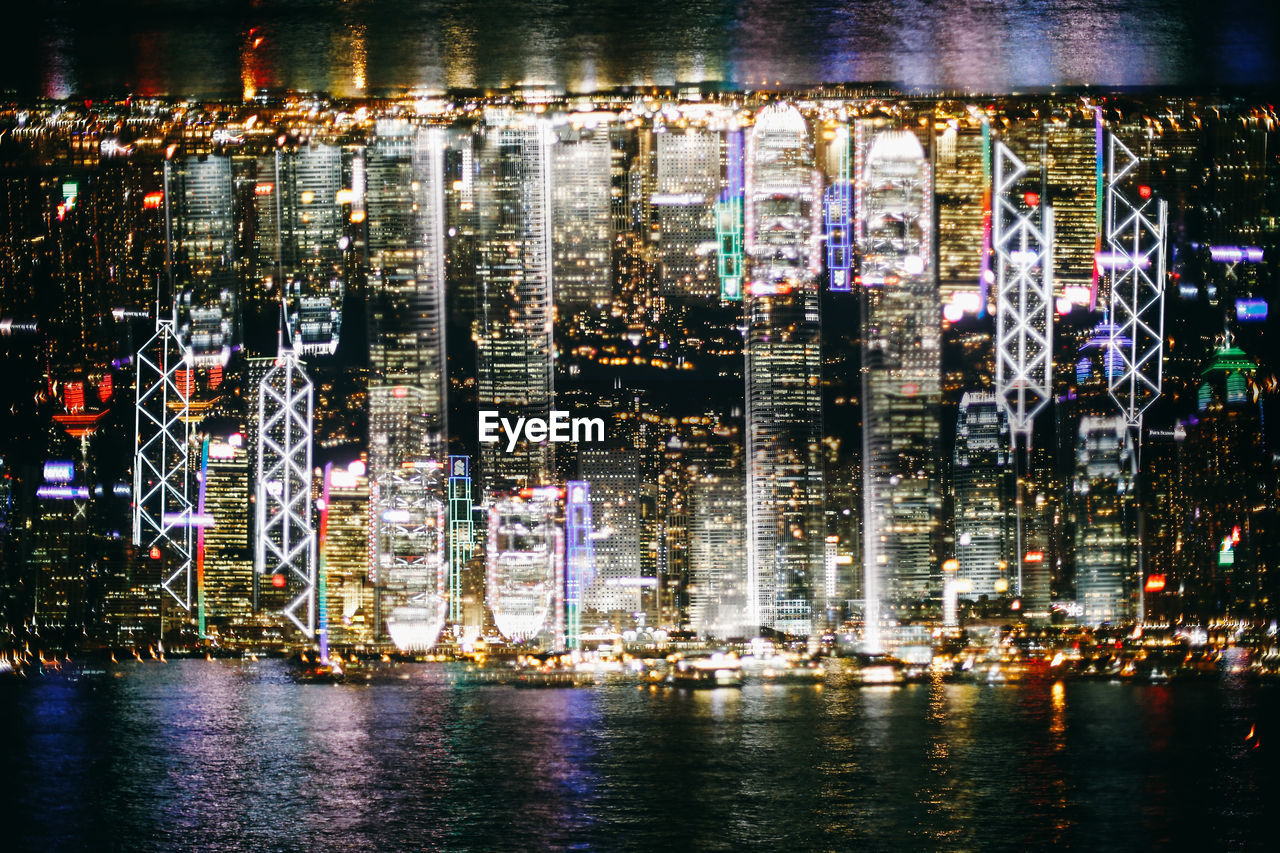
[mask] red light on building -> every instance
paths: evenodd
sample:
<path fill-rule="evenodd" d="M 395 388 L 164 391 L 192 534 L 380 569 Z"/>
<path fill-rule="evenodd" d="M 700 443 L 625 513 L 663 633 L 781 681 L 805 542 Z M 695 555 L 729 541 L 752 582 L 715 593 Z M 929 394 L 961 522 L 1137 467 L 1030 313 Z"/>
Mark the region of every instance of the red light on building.
<path fill-rule="evenodd" d="M 152 210 L 159 209 L 162 205 L 164 197 L 161 191 L 147 193 L 143 199 L 143 208 Z"/>
<path fill-rule="evenodd" d="M 274 189 L 273 184 L 267 183 L 260 183 L 255 185 L 254 190 L 254 194 L 257 196 L 264 196 L 271 195 Z"/>
<path fill-rule="evenodd" d="M 84 384 L 81 382 L 69 382 L 64 385 L 64 402 L 68 411 L 73 412 L 85 411 L 85 395 Z"/>
<path fill-rule="evenodd" d="M 284 588 L 287 582 L 286 577 L 282 574 L 277 573 L 272 575 L 271 583 L 274 588 L 279 589 Z"/>
<path fill-rule="evenodd" d="M 1034 207 L 1038 206 L 1040 202 L 1040 198 L 1039 194 L 1031 191 L 1025 192 L 1023 198 L 1026 205 L 1030 207 Z"/>
<path fill-rule="evenodd" d="M 1043 552 L 1039 551 L 1030 551 L 1025 554 L 1024 558 L 1024 562 L 1029 563 L 1038 563 L 1043 562 L 1044 556 Z"/>
<path fill-rule="evenodd" d="M 395 386 L 392 392 L 394 398 L 405 398 L 409 392 L 405 386 Z"/>
<path fill-rule="evenodd" d="M 98 395 L 100 400 L 105 403 L 111 399 L 114 391 L 113 380 L 111 374 L 107 373 L 103 377 L 98 386 Z"/>
<path fill-rule="evenodd" d="M 1014 599 L 1010 604 L 1010 609 L 1014 611 L 1019 611 L 1021 608 L 1021 603 L 1019 599 Z"/>
<path fill-rule="evenodd" d="M 159 547 L 153 546 L 149 552 L 150 559 L 156 560 L 160 559 L 162 555 Z"/>
<path fill-rule="evenodd" d="M 1151 198 L 1152 194 L 1151 186 L 1143 184 L 1138 186 L 1138 193 L 1140 197 L 1145 200 Z"/>
<path fill-rule="evenodd" d="M 1162 574 L 1151 574 L 1147 579 L 1144 588 L 1145 592 L 1153 593 L 1163 591 L 1166 586 L 1166 577 Z"/>
<path fill-rule="evenodd" d="M 223 380 L 223 369 L 221 365 L 215 365 L 208 370 L 208 384 L 211 389 L 215 389 L 219 387 Z"/>
<path fill-rule="evenodd" d="M 187 369 L 175 371 L 175 381 L 178 392 L 184 398 L 189 399 L 194 392 L 194 374 L 192 370 Z"/>

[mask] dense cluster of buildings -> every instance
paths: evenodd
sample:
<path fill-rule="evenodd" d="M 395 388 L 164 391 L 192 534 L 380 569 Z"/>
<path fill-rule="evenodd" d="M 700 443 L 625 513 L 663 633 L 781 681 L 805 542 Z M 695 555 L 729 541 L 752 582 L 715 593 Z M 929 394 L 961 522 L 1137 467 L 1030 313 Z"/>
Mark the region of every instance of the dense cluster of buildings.
<path fill-rule="evenodd" d="M 1280 614 L 1280 445 L 1264 429 L 1277 387 L 1273 302 L 1280 245 L 1280 173 L 1271 108 L 1227 99 L 1038 97 L 910 99 L 822 90 L 775 95 L 633 92 L 579 98 L 526 89 L 483 97 L 344 102 L 304 96 L 222 103 L 133 100 L 89 105 L 45 102 L 0 108 L 0 458 L 0 606 L 9 640 L 112 644 L 156 637 L 251 647 L 315 642 L 416 651 L 481 641 L 576 649 L 602 633 L 687 632 L 710 640 L 847 633 L 875 651 L 928 628 L 988 620 L 1089 624 L 1271 622 Z M 995 366 L 1008 312 L 1028 312 L 1008 281 L 1042 284 L 1043 315 L 1019 328 L 1047 345 L 1040 416 L 1024 419 L 1008 401 L 1025 389 Z M 530 423 L 559 411 L 604 427 L 575 443 L 529 429 L 519 441 L 481 441 L 480 415 Z M 1122 253 L 1123 212 L 1164 204 L 1155 243 Z M 999 244 L 1004 218 L 1039 228 L 1040 250 Z M 1140 272 L 1157 287 L 1131 317 L 1119 298 Z M 1138 158 L 1132 172 L 1115 171 L 1114 144 Z M 1122 376 L 1146 395 L 1126 409 Z M 1026 170 L 999 187 L 1010 155 Z"/>

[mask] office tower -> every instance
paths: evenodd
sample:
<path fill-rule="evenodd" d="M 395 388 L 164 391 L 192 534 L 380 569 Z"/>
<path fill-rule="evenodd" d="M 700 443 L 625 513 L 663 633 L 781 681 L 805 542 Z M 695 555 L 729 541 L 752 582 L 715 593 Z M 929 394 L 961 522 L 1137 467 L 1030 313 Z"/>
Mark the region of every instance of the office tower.
<path fill-rule="evenodd" d="M 442 468 L 447 444 L 447 374 L 445 341 L 444 186 L 444 129 L 390 120 L 378 122 L 375 141 L 366 151 L 363 174 L 368 232 L 367 245 L 371 275 L 369 406 L 369 485 L 372 508 L 372 576 L 376 589 L 375 636 L 379 641 L 387 636 L 401 648 L 426 649 L 434 644 L 444 624 L 446 600 L 445 498 Z"/>
<path fill-rule="evenodd" d="M 486 602 L 498 632 L 509 641 L 538 644 L 547 649 L 561 648 L 564 640 L 563 541 L 557 525 L 558 491 L 553 486 L 532 489 L 529 497 L 504 497 L 493 500 L 489 506 L 486 557 L 487 569 Z"/>
<path fill-rule="evenodd" d="M 691 629 L 701 636 L 722 639 L 747 636 L 757 627 L 746 622 L 746 509 L 742 500 L 742 483 L 740 470 L 737 477 L 727 474 L 709 473 L 694 480 L 689 487 L 689 617 Z"/>
<path fill-rule="evenodd" d="M 1080 419 L 1077 435 L 1076 461 L 1071 493 L 1071 508 L 1074 531 L 1076 598 L 1083 610 L 1082 621 L 1086 625 L 1118 624 L 1133 620 L 1137 614 L 1135 500 L 1136 456 L 1132 436 L 1124 418 L 1086 416 Z"/>
<path fill-rule="evenodd" d="M 1056 296 L 1080 293 L 1093 282 L 1094 255 L 1098 239 L 1098 219 L 1097 174 L 1098 156 L 1094 123 L 1054 118 L 1044 124 L 1044 203 L 1052 205 L 1054 221 L 1054 279 Z"/>
<path fill-rule="evenodd" d="M 862 363 L 864 558 L 867 646 L 878 649 L 881 619 L 908 619 L 940 596 L 941 576 L 934 545 L 940 521 L 941 496 L 938 481 L 941 334 L 936 271 L 932 254 L 932 200 L 930 170 L 918 138 L 906 130 L 872 130 L 859 125 L 859 147 L 862 184 L 858 196 L 858 230 L 862 253 L 863 310 Z"/>
<path fill-rule="evenodd" d="M 327 467 L 328 488 L 320 514 L 319 543 L 324 590 L 324 608 L 330 645 L 362 645 L 374 642 L 374 587 L 370 579 L 370 562 L 369 543 L 370 517 L 369 482 L 364 461 L 356 460 L 345 466 Z"/>
<path fill-rule="evenodd" d="M 1006 417 L 992 394 L 969 392 L 962 397 L 959 409 L 952 475 L 959 596 L 968 600 L 993 599 L 1010 589 L 1006 541 L 1009 514 L 1010 466 L 1008 457 L 1009 435 Z"/>
<path fill-rule="evenodd" d="M 635 448 L 606 445 L 584 445 L 579 448 L 579 478 L 588 483 L 594 534 L 595 579 L 584 592 L 584 609 L 614 622 L 620 627 L 633 627 L 635 614 L 641 609 L 643 586 L 656 583 L 656 578 L 642 578 L 640 562 L 640 519 L 639 515 L 640 459 Z"/>
<path fill-rule="evenodd" d="M 982 122 L 969 115 L 948 118 L 937 140 L 935 166 L 935 198 L 938 220 L 938 271 L 940 296 L 947 318 L 954 321 L 964 313 L 984 313 L 988 307 L 980 299 L 987 289 L 980 280 L 983 273 L 984 236 L 990 223 L 990 163 L 989 136 Z"/>
<path fill-rule="evenodd" d="M 288 325 L 294 347 L 302 355 L 329 355 L 336 350 L 340 334 L 344 288 L 343 256 L 348 246 L 342 201 L 343 166 L 341 149 L 335 145 L 315 143 L 285 151 L 277 151 L 274 157 L 275 190 L 270 197 L 275 203 L 275 220 L 279 230 L 276 242 L 278 266 L 275 276 L 288 307 Z"/>
<path fill-rule="evenodd" d="M 661 127 L 655 131 L 655 168 L 654 190 L 649 200 L 660 237 L 658 252 L 662 293 L 668 296 L 710 298 L 720 292 L 715 273 L 715 203 L 720 187 L 720 145 L 718 135 L 705 128 L 696 126 L 687 128 Z"/>
<path fill-rule="evenodd" d="M 91 504 L 90 490 L 85 483 L 86 474 L 83 465 L 67 460 L 49 460 L 43 466 L 44 482 L 36 488 L 31 516 L 30 565 L 35 587 L 33 597 L 33 622 L 40 633 L 56 642 L 59 637 L 71 640 L 89 629 L 94 608 L 94 584 L 96 569 L 94 534 L 90 526 Z"/>
<path fill-rule="evenodd" d="M 612 216 L 610 122 L 592 116 L 600 123 L 582 127 L 578 121 L 556 127 L 556 142 L 552 147 L 552 189 L 553 272 L 556 305 L 562 309 L 603 308 L 611 302 Z"/>
<path fill-rule="evenodd" d="M 820 292 L 819 283 L 820 190 L 809 132 L 802 115 L 793 106 L 777 104 L 761 109 L 749 139 L 746 161 L 745 236 L 747 279 L 746 385 L 749 625 L 806 635 L 811 629 L 813 582 L 822 574 L 824 541 L 821 430 Z"/>
<path fill-rule="evenodd" d="M 201 468 L 204 513 L 209 523 L 198 532 L 204 551 L 198 558 L 203 579 L 202 603 L 206 625 L 224 636 L 236 633 L 236 628 L 249 622 L 252 611 L 254 554 L 250 546 L 249 523 L 250 469 L 248 448 L 242 433 L 209 437 Z"/>
<path fill-rule="evenodd" d="M 446 274 L 444 262 L 443 158 L 444 136 L 440 128 L 416 127 L 404 121 L 379 121 L 375 141 L 366 149 L 363 172 L 370 278 L 370 425 L 372 476 L 376 480 L 381 470 L 400 461 L 386 456 L 401 453 L 441 460 L 447 443 L 447 370 L 445 362 L 444 301 Z"/>
<path fill-rule="evenodd" d="M 1182 562 L 1186 569 L 1172 581 L 1185 590 L 1185 609 L 1206 621 L 1223 615 L 1249 620 L 1277 618 L 1277 507 L 1276 469 L 1267 445 L 1259 388 L 1255 381 L 1257 364 L 1226 335 L 1203 374 L 1197 396 L 1196 414 L 1187 424 L 1184 444 L 1186 508 Z"/>
<path fill-rule="evenodd" d="M 173 166 L 168 166 L 167 197 L 173 237 L 173 269 L 176 300 L 178 304 L 178 335 L 189 357 L 197 366 L 226 366 L 233 346 L 237 343 L 240 324 L 233 246 L 234 236 L 232 161 L 230 157 L 216 156 L 186 157 Z"/>
<path fill-rule="evenodd" d="M 479 212 L 479 271 L 480 301 L 476 335 L 478 362 L 478 409 L 498 411 L 501 417 L 548 417 L 554 394 L 553 291 L 551 228 L 551 125 L 544 119 L 494 113 L 485 125 L 478 158 L 477 201 Z M 482 444 L 481 473 L 486 495 L 550 483 L 555 475 L 551 444 L 522 442 L 511 454 L 499 443 Z"/>

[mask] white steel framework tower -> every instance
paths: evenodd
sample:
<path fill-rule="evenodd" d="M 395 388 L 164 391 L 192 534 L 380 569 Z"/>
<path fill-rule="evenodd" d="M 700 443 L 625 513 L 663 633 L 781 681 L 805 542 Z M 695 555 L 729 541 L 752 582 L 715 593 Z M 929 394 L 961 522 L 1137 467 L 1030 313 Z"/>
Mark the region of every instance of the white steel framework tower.
<path fill-rule="evenodd" d="M 1108 391 L 1133 435 L 1133 467 L 1140 471 L 1143 415 L 1162 394 L 1164 288 L 1166 267 L 1165 237 L 1167 217 L 1167 202 L 1155 199 L 1149 186 L 1137 185 L 1138 202 L 1134 203 L 1126 189 L 1134 183 L 1139 158 L 1112 133 L 1108 140 L 1105 232 L 1110 283 L 1107 311 L 1109 332 L 1108 355 L 1117 359 L 1117 369 L 1107 371 Z M 1132 501 L 1136 511 L 1138 623 L 1144 618 L 1141 500 Z M 1142 486 L 1139 472 L 1136 489 Z"/>
<path fill-rule="evenodd" d="M 1053 291 L 1053 211 L 1032 191 L 1020 193 L 1020 182 L 1028 172 L 1024 163 L 1002 142 L 996 142 L 994 154 L 994 201 L 992 243 L 995 254 L 996 314 L 996 396 L 1007 413 L 1015 471 L 1016 506 L 1014 595 L 1023 596 L 1022 497 L 1022 477 L 1025 467 L 1020 464 L 1020 448 L 1029 458 L 1034 418 L 1050 402 L 1052 383 Z"/>
<path fill-rule="evenodd" d="M 315 636 L 317 609 L 316 533 L 312 524 L 312 463 L 313 387 L 295 350 L 282 339 L 277 357 L 258 387 L 258 439 L 257 458 L 255 564 L 260 580 L 271 577 L 273 586 L 287 591 L 289 599 L 282 612 L 309 640 Z"/>
<path fill-rule="evenodd" d="M 1167 216 L 1167 202 L 1154 199 L 1149 187 L 1138 186 L 1139 202 L 1135 204 L 1125 191 L 1140 160 L 1113 134 L 1109 138 L 1106 209 L 1106 239 L 1111 282 L 1107 311 L 1110 328 L 1109 350 L 1119 356 L 1119 369 L 1108 374 L 1110 395 L 1131 427 L 1140 430 L 1143 414 L 1162 393 L 1164 287 L 1166 258 L 1164 240 Z"/>
<path fill-rule="evenodd" d="M 171 319 L 157 319 L 155 335 L 137 353 L 136 370 L 135 451 L 133 497 L 133 543 L 147 549 L 162 547 L 169 562 L 162 574 L 161 586 L 185 610 L 190 611 L 194 602 L 193 553 L 189 464 L 189 383 L 180 380 L 179 373 L 186 377 L 190 368 Z"/>

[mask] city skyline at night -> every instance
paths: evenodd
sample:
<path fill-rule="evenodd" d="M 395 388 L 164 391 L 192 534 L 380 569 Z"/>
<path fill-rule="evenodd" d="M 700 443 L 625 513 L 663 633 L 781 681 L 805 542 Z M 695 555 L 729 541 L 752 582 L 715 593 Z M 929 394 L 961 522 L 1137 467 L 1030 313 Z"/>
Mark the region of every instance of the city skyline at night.
<path fill-rule="evenodd" d="M 706 639 L 770 635 L 877 648 L 957 607 L 967 619 L 1001 615 L 1031 625 L 1203 624 L 1238 610 L 1207 611 L 1202 566 L 1171 566 L 1148 603 L 1143 526 L 1166 509 L 1143 501 L 1139 482 L 1183 478 L 1175 471 L 1139 471 L 1144 428 L 1182 436 L 1199 417 L 1189 394 L 1225 339 L 1248 342 L 1251 367 L 1232 375 L 1266 422 L 1270 273 L 1261 239 L 1269 190 L 1242 215 L 1225 204 L 1222 170 L 1250 170 L 1273 121 L 1267 108 L 1238 103 L 1229 122 L 1197 99 L 1005 98 L 992 103 L 812 95 L 707 96 L 685 94 L 566 99 L 540 94 L 374 106 L 304 98 L 217 108 L 163 101 L 11 112 L 9 213 L 28 218 L 5 289 L 12 342 L 25 351 L 35 406 L 10 411 L 47 458 L 69 460 L 71 476 L 55 481 L 11 467 L 11 507 L 70 500 L 93 547 L 50 565 L 37 535 L 14 537 L 21 557 L 6 566 L 10 626 L 72 628 L 110 644 L 159 611 L 135 580 L 154 574 L 182 608 L 170 625 L 203 624 L 204 586 L 241 590 L 240 616 L 195 641 L 310 643 L 329 620 L 313 600 L 330 581 L 316 565 L 324 462 L 368 468 L 367 600 L 342 617 L 362 624 L 361 645 L 427 651 L 439 641 L 563 645 L 562 629 L 503 636 L 488 588 L 488 506 L 560 489 L 546 567 L 553 610 L 564 609 L 565 483 L 618 476 L 590 448 L 543 433 L 483 437 L 485 412 L 504 427 L 554 414 L 602 425 L 600 439 L 638 473 L 629 494 L 598 505 L 590 538 L 631 569 L 588 566 L 583 632 L 683 631 L 717 613 Z M 200 510 L 203 435 L 223 446 L 229 434 L 247 441 L 251 586 L 223 579 L 245 570 L 204 556 L 239 509 L 224 499 Z M 1272 504 L 1221 521 L 1249 538 L 1247 613 L 1274 614 L 1269 558 Z M 744 557 L 707 576 L 708 542 L 724 539 L 688 513 L 738 482 Z M 1114 211 L 1162 209 L 1173 195 L 1180 239 L 1128 244 Z M 28 282 L 43 266 L 49 239 L 77 288 L 76 299 L 46 305 Z M 448 517 L 446 456 L 472 459 L 470 517 Z M 1138 353 L 1133 337 L 1154 322 L 1197 354 Z M 978 222 L 967 243 L 951 240 L 945 291 L 936 259 L 948 222 Z M 711 200 L 742 215 L 740 244 L 714 234 Z M 101 216 L 129 223 L 124 245 L 85 244 Z M 854 231 L 849 275 L 834 277 L 823 244 L 842 239 Z M 1073 127 L 1096 141 L 1090 156 L 1052 154 Z M 1253 453 L 1273 496 L 1275 453 L 1264 430 Z M 36 601 L 12 592 L 49 585 L 44 575 L 81 588 Z M 137 445 L 137 465 L 99 462 L 95 449 Z M 1099 231 L 1061 225 L 1083 197 Z M 88 566 L 115 548 L 120 568 L 90 583 Z M 161 320 L 160 355 L 128 351 Z M 820 200 L 849 180 L 848 219 Z M 1123 377 L 1139 383 L 1141 410 L 1120 406 Z M 966 421 L 987 398 L 1001 428 Z M 307 604 L 299 636 L 274 619 Z M 134 430 L 109 415 L 128 408 L 130 389 L 138 399 Z M 1132 280 L 1150 289 L 1141 305 L 1120 297 Z M 944 597 L 944 565 L 954 559 L 960 572 Z M 139 521 L 130 547 L 125 497 Z M 123 287 L 99 283 L 105 268 Z"/>
<path fill-rule="evenodd" d="M 1214 6 L 1178 0 L 1043 0 L 552 3 L 545 0 L 128 0 L 64 2 L 15 7 L 0 70 L 0 751 L 5 838 L 15 850 L 809 850 L 1270 849 L 1276 845 L 1274 753 L 1280 728 L 1280 262 L 1280 17 L 1257 0 Z"/>

